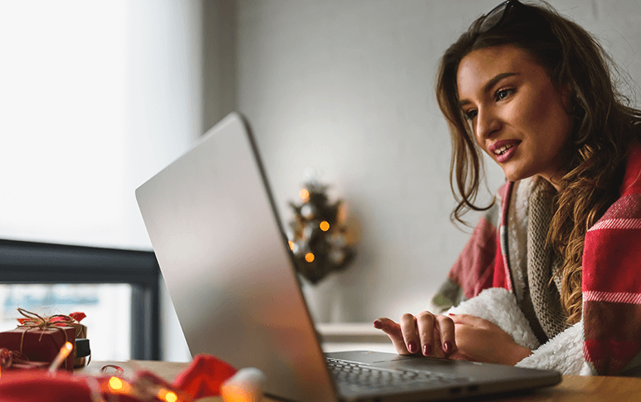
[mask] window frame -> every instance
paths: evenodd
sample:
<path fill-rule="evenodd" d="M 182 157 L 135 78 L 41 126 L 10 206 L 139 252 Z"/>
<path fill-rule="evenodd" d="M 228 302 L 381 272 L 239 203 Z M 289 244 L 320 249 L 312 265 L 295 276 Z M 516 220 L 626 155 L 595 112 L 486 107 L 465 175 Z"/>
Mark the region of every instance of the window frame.
<path fill-rule="evenodd" d="M 155 255 L 152 251 L 142 251 L 45 243 L 0 239 L 0 284 L 53 284 L 57 283 L 80 284 L 130 284 L 132 288 L 131 323 L 131 358 L 135 360 L 160 360 L 160 271 Z"/>

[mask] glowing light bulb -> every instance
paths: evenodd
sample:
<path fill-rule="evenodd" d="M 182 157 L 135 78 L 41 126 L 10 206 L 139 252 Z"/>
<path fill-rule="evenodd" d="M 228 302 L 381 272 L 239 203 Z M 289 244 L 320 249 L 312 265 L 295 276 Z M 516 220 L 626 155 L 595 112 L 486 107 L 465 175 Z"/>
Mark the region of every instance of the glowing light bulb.
<path fill-rule="evenodd" d="M 326 221 L 322 221 L 319 226 L 321 230 L 325 232 L 329 230 L 330 226 L 330 224 Z"/>
<path fill-rule="evenodd" d="M 306 189 L 301 189 L 299 193 L 299 195 L 301 199 L 303 202 L 307 202 L 309 200 L 310 194 L 309 196 L 309 191 Z"/>
<path fill-rule="evenodd" d="M 314 261 L 315 258 L 313 253 L 307 253 L 305 256 L 305 260 L 310 263 Z"/>
<path fill-rule="evenodd" d="M 66 359 L 72 351 L 74 346 L 71 342 L 66 342 L 60 350 L 51 364 L 49 368 L 49 372 L 51 373 L 55 372 L 58 368 Z"/>
<path fill-rule="evenodd" d="M 123 387 L 123 383 L 121 379 L 117 377 L 111 377 L 108 383 L 110 388 L 117 391 L 122 389 Z"/>
<path fill-rule="evenodd" d="M 178 396 L 172 391 L 166 390 L 168 389 L 161 388 L 158 392 L 158 398 L 167 402 L 175 402 L 178 400 Z"/>
<path fill-rule="evenodd" d="M 292 251 L 294 250 L 295 244 L 293 241 L 288 241 L 289 246 Z"/>
<path fill-rule="evenodd" d="M 177 395 L 173 392 L 172 393 L 171 391 L 166 394 L 165 399 L 168 402 L 176 402 L 178 399 Z"/>

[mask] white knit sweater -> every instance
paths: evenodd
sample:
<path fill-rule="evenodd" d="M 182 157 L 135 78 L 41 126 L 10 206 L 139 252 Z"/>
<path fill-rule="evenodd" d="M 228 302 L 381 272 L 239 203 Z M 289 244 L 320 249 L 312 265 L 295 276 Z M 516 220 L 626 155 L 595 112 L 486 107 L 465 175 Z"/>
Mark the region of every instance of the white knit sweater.
<path fill-rule="evenodd" d="M 527 320 L 517 305 L 515 296 L 504 288 L 491 288 L 483 291 L 477 296 L 450 309 L 447 313 L 472 315 L 489 321 L 498 326 L 512 337 L 516 343 L 532 350 L 533 354 L 520 361 L 515 366 L 542 369 L 555 369 L 565 375 L 592 375 L 591 371 L 584 358 L 583 351 L 583 333 L 582 322 L 573 325 L 544 344 L 540 345 Z"/>

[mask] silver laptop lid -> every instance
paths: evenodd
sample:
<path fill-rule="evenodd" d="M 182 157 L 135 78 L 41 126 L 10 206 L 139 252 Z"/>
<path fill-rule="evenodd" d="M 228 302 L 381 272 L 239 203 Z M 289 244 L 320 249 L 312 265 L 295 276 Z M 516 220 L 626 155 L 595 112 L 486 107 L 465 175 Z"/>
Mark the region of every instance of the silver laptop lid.
<path fill-rule="evenodd" d="M 205 134 L 196 146 L 136 190 L 137 200 L 163 275 L 192 355 L 209 353 L 228 362 L 237 368 L 256 367 L 265 372 L 268 378 L 265 393 L 292 400 L 326 401 L 335 400 L 334 391 L 314 327 L 298 285 L 292 262 L 249 127 L 240 115 L 232 113 Z"/>

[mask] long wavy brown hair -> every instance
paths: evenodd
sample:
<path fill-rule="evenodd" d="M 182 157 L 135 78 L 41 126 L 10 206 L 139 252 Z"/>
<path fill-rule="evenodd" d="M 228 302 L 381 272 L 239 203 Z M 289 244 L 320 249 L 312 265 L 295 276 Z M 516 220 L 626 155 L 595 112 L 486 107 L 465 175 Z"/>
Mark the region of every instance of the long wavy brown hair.
<path fill-rule="evenodd" d="M 641 111 L 631 107 L 629 99 L 620 93 L 616 83 L 625 83 L 611 59 L 595 39 L 577 24 L 563 17 L 545 2 L 538 4 L 519 4 L 508 11 L 503 22 L 483 34 L 476 32 L 477 19 L 442 56 L 436 87 L 438 104 L 449 124 L 452 143 L 452 155 L 450 169 L 450 183 L 457 205 L 452 214 L 451 219 L 464 223 L 462 216 L 470 210 L 480 211 L 489 209 L 492 205 L 476 206 L 483 174 L 482 155 L 460 109 L 456 76 L 460 60 L 474 50 L 498 45 L 511 44 L 528 52 L 547 72 L 557 88 L 570 88 L 571 104 L 569 112 L 573 119 L 573 130 L 564 150 L 565 158 L 564 174 L 554 204 L 554 213 L 546 240 L 563 259 L 563 264 L 555 274 L 562 277 L 561 301 L 567 313 L 569 323 L 579 322 L 582 315 L 582 259 L 586 232 L 605 212 L 619 196 L 629 146 L 641 137 Z"/>

